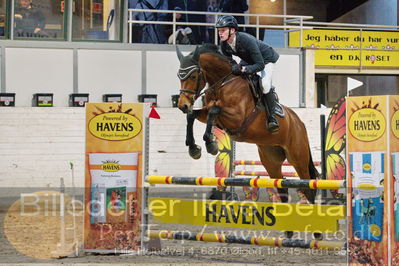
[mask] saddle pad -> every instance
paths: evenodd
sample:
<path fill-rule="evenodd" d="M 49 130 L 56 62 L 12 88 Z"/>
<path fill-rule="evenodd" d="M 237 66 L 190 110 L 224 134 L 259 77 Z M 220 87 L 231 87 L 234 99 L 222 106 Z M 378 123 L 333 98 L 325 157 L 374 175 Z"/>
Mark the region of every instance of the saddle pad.
<path fill-rule="evenodd" d="M 277 102 L 276 104 L 275 111 L 274 110 L 275 115 L 280 116 L 278 117 L 284 118 L 285 116 L 285 112 L 280 103 Z M 257 108 L 260 110 L 265 110 L 265 108 L 262 103 L 258 102 L 257 104 Z"/>

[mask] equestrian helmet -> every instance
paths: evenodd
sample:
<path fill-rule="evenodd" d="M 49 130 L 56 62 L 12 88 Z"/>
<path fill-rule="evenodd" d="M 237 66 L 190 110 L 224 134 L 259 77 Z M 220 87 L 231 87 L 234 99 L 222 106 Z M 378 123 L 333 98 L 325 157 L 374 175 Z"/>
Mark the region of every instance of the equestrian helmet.
<path fill-rule="evenodd" d="M 228 27 L 238 29 L 238 25 L 237 21 L 233 16 L 229 15 L 222 15 L 224 16 L 220 16 L 217 21 L 215 27 L 217 28 Z"/>

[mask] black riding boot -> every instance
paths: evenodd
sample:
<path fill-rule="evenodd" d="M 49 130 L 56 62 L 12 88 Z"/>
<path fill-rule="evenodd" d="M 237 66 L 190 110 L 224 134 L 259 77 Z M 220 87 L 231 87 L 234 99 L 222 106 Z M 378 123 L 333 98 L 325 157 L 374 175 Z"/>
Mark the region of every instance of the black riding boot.
<path fill-rule="evenodd" d="M 277 99 L 276 98 L 272 89 L 270 92 L 266 94 L 263 94 L 263 101 L 267 110 L 267 118 L 268 120 L 267 127 L 269 131 L 274 132 L 278 130 L 279 129 L 279 125 L 274 113 Z"/>

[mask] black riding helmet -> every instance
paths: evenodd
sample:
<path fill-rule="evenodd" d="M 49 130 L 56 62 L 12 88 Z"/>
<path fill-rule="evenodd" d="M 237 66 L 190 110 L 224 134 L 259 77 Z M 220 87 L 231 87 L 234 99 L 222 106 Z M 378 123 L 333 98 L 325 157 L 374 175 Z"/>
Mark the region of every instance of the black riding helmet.
<path fill-rule="evenodd" d="M 228 27 L 238 29 L 238 25 L 237 21 L 233 16 L 229 15 L 224 15 L 219 17 L 215 25 L 216 28 Z"/>

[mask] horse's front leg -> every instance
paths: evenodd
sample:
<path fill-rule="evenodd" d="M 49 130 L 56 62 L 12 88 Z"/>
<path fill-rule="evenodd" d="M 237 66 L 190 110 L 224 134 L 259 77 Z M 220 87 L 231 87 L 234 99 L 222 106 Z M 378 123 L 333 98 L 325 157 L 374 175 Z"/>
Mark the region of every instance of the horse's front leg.
<path fill-rule="evenodd" d="M 209 111 L 208 113 L 208 117 L 207 121 L 206 130 L 203 136 L 203 140 L 205 141 L 207 152 L 215 156 L 218 152 L 218 146 L 215 140 L 214 139 L 213 131 L 212 131 L 214 123 L 216 116 L 220 113 L 221 109 L 219 106 L 212 106 Z"/>
<path fill-rule="evenodd" d="M 203 109 L 199 110 L 195 110 L 191 113 L 187 114 L 187 118 L 186 137 L 186 144 L 189 148 L 189 155 L 194 159 L 199 159 L 201 156 L 201 147 L 195 144 L 195 141 L 193 133 L 193 127 L 194 121 L 196 118 L 205 123 L 204 119 L 207 115 L 207 111 Z"/>

